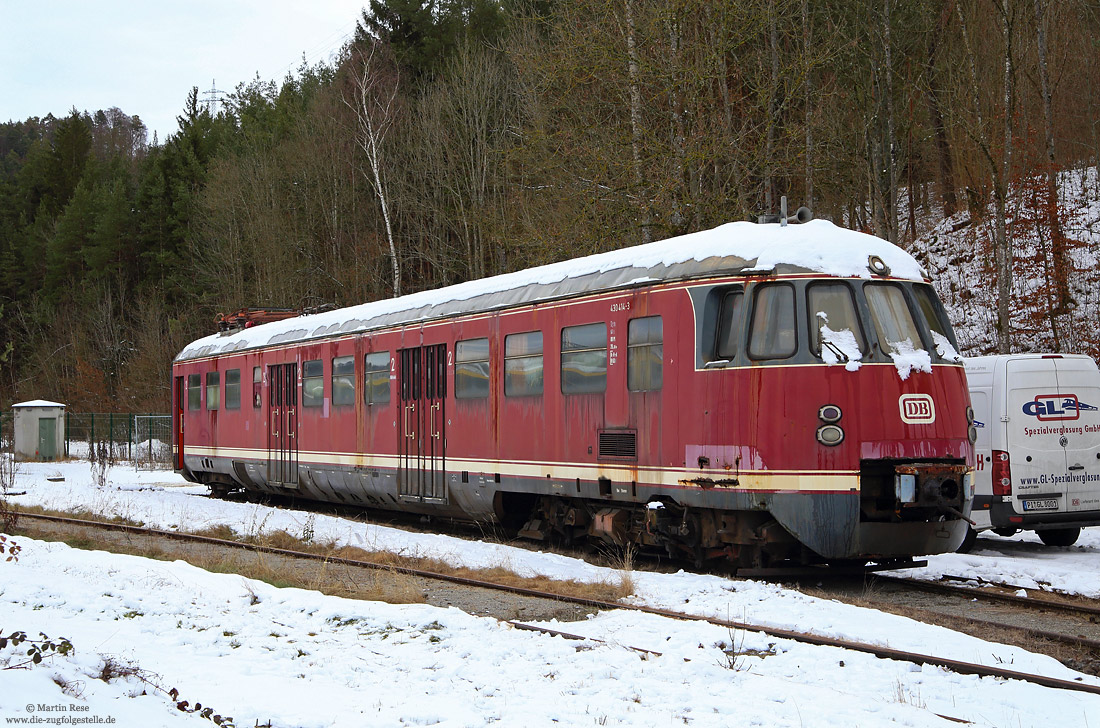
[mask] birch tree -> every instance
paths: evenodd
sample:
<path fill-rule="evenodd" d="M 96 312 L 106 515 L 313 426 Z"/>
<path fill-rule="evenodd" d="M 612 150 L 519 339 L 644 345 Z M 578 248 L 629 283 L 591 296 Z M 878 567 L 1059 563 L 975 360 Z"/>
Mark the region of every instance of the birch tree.
<path fill-rule="evenodd" d="M 358 50 L 353 60 L 352 87 L 352 99 L 344 98 L 344 103 L 355 112 L 357 121 L 356 141 L 365 156 L 367 168 L 364 172 L 372 186 L 379 201 L 391 262 L 394 298 L 401 295 L 401 273 L 390 208 L 390 197 L 387 186 L 387 136 L 394 126 L 397 113 L 399 78 L 396 66 L 386 47 L 378 41 L 370 39 L 363 41 L 367 48 Z"/>

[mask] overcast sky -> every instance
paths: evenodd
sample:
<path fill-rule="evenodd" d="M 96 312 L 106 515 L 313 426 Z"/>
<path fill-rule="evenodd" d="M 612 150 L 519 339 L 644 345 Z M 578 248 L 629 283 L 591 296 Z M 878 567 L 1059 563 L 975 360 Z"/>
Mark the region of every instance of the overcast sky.
<path fill-rule="evenodd" d="M 71 108 L 91 112 L 116 106 L 127 114 L 139 116 L 149 129 L 150 142 L 155 129 L 161 142 L 177 129 L 176 120 L 193 85 L 204 93 L 215 83 L 218 90 L 229 91 L 258 75 L 265 80 L 281 80 L 299 67 L 304 53 L 310 64 L 329 59 L 352 33 L 366 0 L 124 0 L 0 0 L 0 122 L 22 120 L 32 116 L 65 116 Z"/>

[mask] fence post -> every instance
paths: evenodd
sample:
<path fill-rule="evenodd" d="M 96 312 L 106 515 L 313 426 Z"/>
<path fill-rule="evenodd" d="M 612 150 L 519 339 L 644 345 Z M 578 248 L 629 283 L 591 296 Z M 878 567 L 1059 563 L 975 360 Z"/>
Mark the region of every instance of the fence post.
<path fill-rule="evenodd" d="M 89 446 L 90 450 L 89 455 L 89 459 L 94 459 L 95 439 L 95 413 L 91 413 L 91 420 L 89 442 Z"/>
<path fill-rule="evenodd" d="M 134 420 L 133 413 L 128 413 L 127 418 L 128 433 L 127 444 L 128 459 L 132 462 L 133 458 L 132 450 L 133 440 L 133 426 Z"/>

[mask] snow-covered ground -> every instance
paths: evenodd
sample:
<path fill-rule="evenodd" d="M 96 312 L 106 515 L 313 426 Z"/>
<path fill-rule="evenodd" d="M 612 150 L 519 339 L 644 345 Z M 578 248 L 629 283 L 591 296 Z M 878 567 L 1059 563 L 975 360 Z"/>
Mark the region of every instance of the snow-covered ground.
<path fill-rule="evenodd" d="M 211 707 L 240 726 L 487 725 L 594 725 L 791 726 L 946 725 L 943 715 L 985 726 L 1100 725 L 1100 697 L 972 676 L 771 638 L 634 613 L 605 613 L 557 628 L 603 641 L 582 643 L 526 632 L 452 609 L 348 600 L 199 570 L 189 565 L 93 552 L 21 538 L 19 561 L 0 564 L 0 632 L 70 638 L 76 651 L 29 669 L 1 669 L 20 662 L 22 650 L 0 649 L 0 720 L 98 717 L 122 726 L 213 725 L 199 715 L 179 712 L 163 691 L 176 688 L 181 699 Z M 113 468 L 106 488 L 96 488 L 88 463 L 21 464 L 12 503 L 119 515 L 155 527 L 196 529 L 226 523 L 244 535 L 277 530 L 473 566 L 506 566 L 517 572 L 583 580 L 613 580 L 614 572 L 569 558 L 491 543 L 420 534 L 333 517 L 196 497 L 206 492 L 167 473 Z M 886 614 L 807 596 L 769 584 L 687 573 L 635 573 L 636 602 L 701 614 L 843 637 L 1100 685 L 1047 657 Z M 1086 529 L 1076 547 L 1048 548 L 1029 535 L 1006 539 L 982 536 L 972 554 L 931 557 L 922 575 L 956 574 L 1100 596 L 1100 529 Z M 98 678 L 106 659 L 140 672 L 106 682 Z M 722 650 L 732 644 L 746 654 L 732 659 Z M 631 647 L 662 653 L 647 656 Z"/>

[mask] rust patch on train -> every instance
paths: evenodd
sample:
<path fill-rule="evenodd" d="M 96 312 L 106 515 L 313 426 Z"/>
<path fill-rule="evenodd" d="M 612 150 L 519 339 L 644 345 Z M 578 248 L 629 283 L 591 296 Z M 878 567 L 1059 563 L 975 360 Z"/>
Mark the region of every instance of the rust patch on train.
<path fill-rule="evenodd" d="M 702 477 L 688 479 L 682 479 L 678 481 L 681 485 L 692 485 L 702 487 L 704 490 L 716 487 L 736 487 L 740 485 L 738 478 L 723 478 L 717 479 Z"/>

